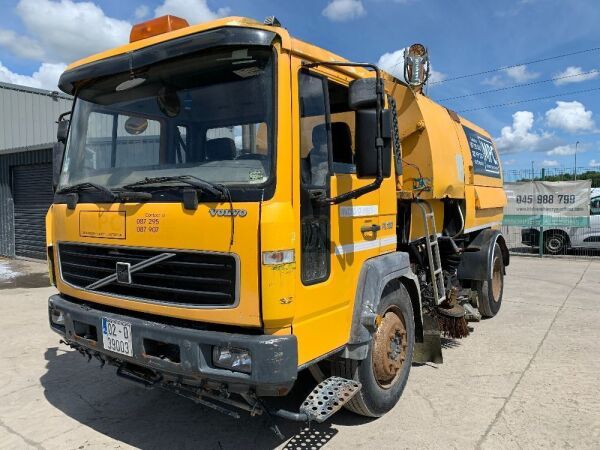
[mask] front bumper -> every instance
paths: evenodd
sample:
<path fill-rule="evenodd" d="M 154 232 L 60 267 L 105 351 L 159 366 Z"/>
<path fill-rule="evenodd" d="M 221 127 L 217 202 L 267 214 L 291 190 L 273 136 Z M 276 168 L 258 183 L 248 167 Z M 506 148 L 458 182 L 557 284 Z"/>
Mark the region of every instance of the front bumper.
<path fill-rule="evenodd" d="M 50 321 L 51 328 L 63 337 L 70 344 L 87 349 L 93 354 L 99 354 L 101 358 L 115 365 L 127 364 L 144 368 L 167 380 L 175 380 L 183 384 L 197 386 L 207 383 L 220 386 L 231 392 L 245 393 L 251 390 L 260 396 L 278 396 L 287 394 L 296 380 L 298 371 L 297 358 L 297 341 L 294 335 L 281 336 L 241 334 L 202 329 L 190 328 L 162 323 L 96 309 L 88 304 L 79 304 L 60 295 L 54 295 L 49 298 L 49 315 L 60 311 L 64 318 L 64 327 Z M 129 322 L 131 326 L 133 357 L 118 354 L 104 349 L 101 323 L 103 317 Z M 252 356 L 252 370 L 250 374 L 236 372 L 216 367 L 212 364 L 212 350 L 214 346 L 248 349 Z M 175 361 L 152 354 L 148 342 L 178 346 L 178 357 Z"/>

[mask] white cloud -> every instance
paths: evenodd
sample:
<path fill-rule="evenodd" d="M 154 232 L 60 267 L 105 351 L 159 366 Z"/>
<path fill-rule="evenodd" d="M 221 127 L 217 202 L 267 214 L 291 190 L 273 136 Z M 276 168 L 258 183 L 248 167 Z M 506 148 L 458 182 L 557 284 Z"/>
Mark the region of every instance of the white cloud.
<path fill-rule="evenodd" d="M 517 66 L 504 69 L 500 73 L 489 78 L 485 78 L 482 82 L 482 84 L 491 86 L 497 88 L 503 87 L 512 82 L 521 83 L 525 83 L 539 77 L 541 73 L 531 72 L 528 70 L 526 65 Z"/>
<path fill-rule="evenodd" d="M 589 162 L 589 167 L 593 167 L 596 168 L 600 167 L 600 161 L 596 161 L 595 159 L 591 159 Z"/>
<path fill-rule="evenodd" d="M 404 68 L 404 48 L 391 52 L 383 53 L 376 64 L 382 69 L 393 75 L 399 79 L 404 81 L 404 76 L 403 72 Z M 432 83 L 442 81 L 447 78 L 447 75 L 443 73 L 430 68 L 429 82 Z"/>
<path fill-rule="evenodd" d="M 537 133 L 532 131 L 534 123 L 534 116 L 532 112 L 528 111 L 518 111 L 513 114 L 513 122 L 511 126 L 506 126 L 501 129 L 501 135 L 495 141 L 500 152 L 505 154 L 526 151 L 542 151 L 553 146 L 555 142 L 554 136 L 550 133 L 543 131 Z"/>
<path fill-rule="evenodd" d="M 157 7 L 154 11 L 156 17 L 169 14 L 177 16 L 186 19 L 190 24 L 194 24 L 209 21 L 230 14 L 230 8 L 226 6 L 215 11 L 211 10 L 206 0 L 165 0 L 164 3 Z"/>
<path fill-rule="evenodd" d="M 600 72 L 585 71 L 580 67 L 573 66 L 569 66 L 564 70 L 554 75 L 554 78 L 561 78 L 554 81 L 554 84 L 558 86 L 571 83 L 577 83 L 586 81 L 597 78 L 600 74 Z"/>
<path fill-rule="evenodd" d="M 503 87 L 506 83 L 505 79 L 499 75 L 494 75 L 494 76 L 490 78 L 486 78 L 481 82 L 482 84 L 491 86 L 496 88 L 501 87 Z"/>
<path fill-rule="evenodd" d="M 557 156 L 567 156 L 572 155 L 576 153 L 580 153 L 584 152 L 589 148 L 589 144 L 571 144 L 561 145 L 556 147 L 551 150 L 546 152 L 547 155 L 552 156 L 556 155 Z"/>
<path fill-rule="evenodd" d="M 134 15 L 136 19 L 140 20 L 145 18 L 149 15 L 150 11 L 149 7 L 146 5 L 142 4 L 137 7 L 134 12 Z"/>
<path fill-rule="evenodd" d="M 585 131 L 594 131 L 596 127 L 592 111 L 586 110 L 584 105 L 577 101 L 568 102 L 562 101 L 556 101 L 557 107 L 549 110 L 545 114 L 546 120 L 549 126 L 573 133 Z"/>
<path fill-rule="evenodd" d="M 542 166 L 545 167 L 557 167 L 559 164 L 557 160 L 545 160 L 543 161 L 542 162 Z"/>
<path fill-rule="evenodd" d="M 333 21 L 343 22 L 355 19 L 364 16 L 366 12 L 361 0 L 331 0 L 329 4 L 322 10 L 322 15 Z"/>
<path fill-rule="evenodd" d="M 25 27 L 32 37 L 36 39 L 45 50 L 47 61 L 53 62 L 62 61 L 72 61 L 97 52 L 128 42 L 131 26 L 129 22 L 108 17 L 101 8 L 91 2 L 75 2 L 71 0 L 54 1 L 50 0 L 19 0 L 16 10 Z"/>
<path fill-rule="evenodd" d="M 42 63 L 38 70 L 30 76 L 18 74 L 11 71 L 0 62 L 0 81 L 16 84 L 51 90 L 57 90 L 58 79 L 65 69 L 66 65 L 60 63 L 56 64 L 50 63 Z"/>
<path fill-rule="evenodd" d="M 518 83 L 523 83 L 534 79 L 539 77 L 541 73 L 529 72 L 526 65 L 520 65 L 518 66 L 512 67 L 502 70 L 509 78 Z"/>
<path fill-rule="evenodd" d="M 516 162 L 516 160 L 514 159 L 508 159 L 504 160 L 501 160 L 503 166 L 510 166 L 515 164 Z"/>
<path fill-rule="evenodd" d="M 0 29 L 0 46 L 19 56 L 40 61 L 40 68 L 31 75 L 24 75 L 13 72 L 2 64 L 0 68 L 0 80 L 8 82 L 36 87 L 55 89 L 58 78 L 65 66 L 64 61 L 73 61 L 107 49 L 128 43 L 132 23 L 107 16 L 101 8 L 91 1 L 55 0 L 19 0 L 15 10 L 26 31 L 26 35 L 17 35 L 14 31 Z M 185 18 L 191 23 L 211 20 L 229 13 L 229 8 L 220 8 L 213 12 L 208 6 L 206 0 L 165 0 L 154 11 L 156 16 L 167 14 L 177 15 Z M 149 15 L 148 7 L 142 4 L 133 12 L 138 20 Z"/>
<path fill-rule="evenodd" d="M 13 31 L 11 30 L 0 29 L 0 46 L 4 47 L 17 56 L 29 59 L 40 60 L 44 55 L 44 51 L 40 45 L 34 40 L 26 36 L 18 35 Z"/>

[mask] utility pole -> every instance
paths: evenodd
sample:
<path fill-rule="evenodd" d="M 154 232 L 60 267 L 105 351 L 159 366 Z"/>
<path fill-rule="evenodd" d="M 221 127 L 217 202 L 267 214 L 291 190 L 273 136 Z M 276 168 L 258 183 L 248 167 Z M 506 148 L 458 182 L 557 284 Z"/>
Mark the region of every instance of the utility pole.
<path fill-rule="evenodd" d="M 534 181 L 534 161 L 531 161 L 531 181 Z"/>
<path fill-rule="evenodd" d="M 580 142 L 578 141 L 577 140 L 575 145 L 574 164 L 574 180 L 577 180 L 577 149 Z"/>

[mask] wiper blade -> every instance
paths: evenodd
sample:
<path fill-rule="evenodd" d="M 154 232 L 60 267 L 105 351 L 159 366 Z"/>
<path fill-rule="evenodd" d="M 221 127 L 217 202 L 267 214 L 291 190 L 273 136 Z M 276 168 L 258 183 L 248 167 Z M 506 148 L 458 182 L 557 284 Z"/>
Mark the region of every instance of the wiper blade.
<path fill-rule="evenodd" d="M 117 197 L 115 193 L 108 188 L 104 186 L 95 183 L 89 182 L 83 182 L 68 186 L 64 187 L 56 191 L 57 194 L 77 193 L 91 188 L 107 195 L 111 200 L 115 200 Z"/>
<path fill-rule="evenodd" d="M 161 184 L 171 182 L 180 182 L 195 187 L 211 194 L 221 199 L 225 194 L 225 190 L 223 186 L 213 183 L 191 175 L 180 175 L 178 176 L 146 177 L 145 179 L 122 186 L 123 189 L 134 189 L 140 186 L 152 184 Z"/>

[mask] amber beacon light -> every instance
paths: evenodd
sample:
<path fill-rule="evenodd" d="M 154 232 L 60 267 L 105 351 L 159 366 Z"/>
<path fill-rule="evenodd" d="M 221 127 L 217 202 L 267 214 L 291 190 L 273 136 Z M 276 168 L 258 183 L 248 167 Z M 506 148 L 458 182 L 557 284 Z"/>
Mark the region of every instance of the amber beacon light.
<path fill-rule="evenodd" d="M 134 42 L 154 36 L 173 31 L 184 28 L 189 26 L 189 23 L 185 19 L 170 15 L 166 15 L 154 19 L 137 24 L 133 26 L 130 35 L 130 43 Z"/>

